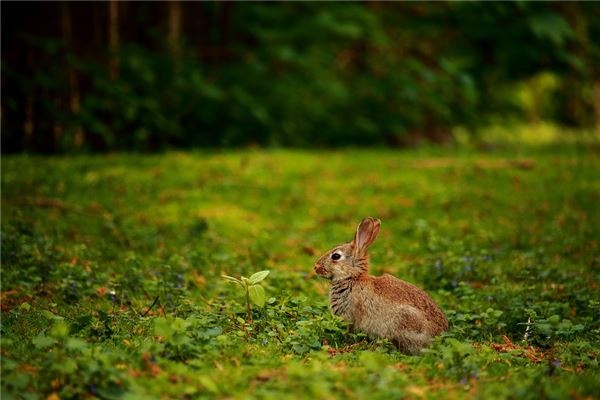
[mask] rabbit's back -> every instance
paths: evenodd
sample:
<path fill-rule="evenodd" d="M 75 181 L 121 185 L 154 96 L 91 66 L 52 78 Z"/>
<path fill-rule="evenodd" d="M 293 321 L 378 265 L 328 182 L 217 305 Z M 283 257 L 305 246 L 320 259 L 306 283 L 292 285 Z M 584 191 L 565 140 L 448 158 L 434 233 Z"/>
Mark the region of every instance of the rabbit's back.
<path fill-rule="evenodd" d="M 375 296 L 384 298 L 392 303 L 408 309 L 413 308 L 421 312 L 419 317 L 423 323 L 423 327 L 430 335 L 434 336 L 440 334 L 448 329 L 448 323 L 444 314 L 435 302 L 430 298 L 428 294 L 416 286 L 388 274 L 372 278 L 372 286 Z M 420 326 L 415 321 L 414 326 Z"/>
<path fill-rule="evenodd" d="M 399 302 L 398 298 L 379 292 L 379 284 L 375 278 L 356 280 L 348 297 L 349 303 L 348 314 L 342 316 L 352 323 L 353 329 L 367 333 L 371 337 L 377 337 L 386 338 L 397 345 L 402 351 L 408 354 L 415 354 L 422 348 L 428 345 L 434 335 L 435 330 L 423 311 L 411 304 Z"/>
<path fill-rule="evenodd" d="M 365 276 L 353 281 L 352 287 L 347 299 L 347 314 L 343 316 L 351 322 L 356 329 L 363 331 L 373 336 L 383 337 L 399 343 L 399 347 L 407 348 L 412 343 L 414 348 L 422 347 L 434 336 L 439 334 L 447 329 L 447 321 L 441 310 L 425 292 L 411 284 L 387 274 L 380 277 Z"/>

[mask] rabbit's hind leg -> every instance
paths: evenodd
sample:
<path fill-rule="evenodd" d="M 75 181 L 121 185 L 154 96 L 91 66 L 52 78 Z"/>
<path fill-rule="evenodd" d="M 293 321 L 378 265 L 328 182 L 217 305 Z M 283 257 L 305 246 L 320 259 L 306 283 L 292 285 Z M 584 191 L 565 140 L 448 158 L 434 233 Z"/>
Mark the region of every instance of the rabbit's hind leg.
<path fill-rule="evenodd" d="M 398 348 L 402 353 L 409 355 L 418 355 L 423 348 L 428 346 L 431 340 L 430 336 L 424 333 L 410 332 L 402 332 L 395 337 L 392 341 Z"/>

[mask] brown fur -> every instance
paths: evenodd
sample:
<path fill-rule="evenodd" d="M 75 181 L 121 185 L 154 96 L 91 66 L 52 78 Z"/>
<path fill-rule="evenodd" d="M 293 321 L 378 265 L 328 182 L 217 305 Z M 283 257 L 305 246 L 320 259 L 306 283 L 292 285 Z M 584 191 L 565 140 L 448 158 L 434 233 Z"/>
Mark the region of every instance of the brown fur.
<path fill-rule="evenodd" d="M 372 218 L 366 218 L 359 224 L 354 241 L 337 246 L 326 253 L 315 263 L 315 272 L 331 280 L 330 293 L 330 305 L 333 313 L 340 316 L 350 322 L 352 328 L 366 333 L 372 337 L 386 338 L 396 344 L 401 351 L 410 354 L 415 354 L 428 345 L 432 338 L 447 330 L 448 324 L 445 316 L 439 307 L 425 292 L 413 285 L 387 274 L 379 277 L 370 276 L 367 249 L 374 241 L 379 231 L 380 221 Z M 331 257 L 336 252 L 340 259 L 335 260 Z"/>
<path fill-rule="evenodd" d="M 448 323 L 444 314 L 436 303 L 425 292 L 414 285 L 399 279 L 389 274 L 384 275 L 373 279 L 374 283 L 374 290 L 377 295 L 388 298 L 393 302 L 398 302 L 410 305 L 420 310 L 426 315 L 432 326 L 431 335 L 438 335 L 448 329 Z"/>

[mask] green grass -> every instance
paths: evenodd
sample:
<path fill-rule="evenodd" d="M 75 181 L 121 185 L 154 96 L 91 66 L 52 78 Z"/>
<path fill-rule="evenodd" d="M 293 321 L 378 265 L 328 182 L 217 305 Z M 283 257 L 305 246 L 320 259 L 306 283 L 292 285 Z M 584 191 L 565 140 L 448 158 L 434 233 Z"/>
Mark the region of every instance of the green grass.
<path fill-rule="evenodd" d="M 598 293 L 600 270 L 600 163 L 598 146 L 571 144 L 486 152 L 450 149 L 342 151 L 255 151 L 62 157 L 2 156 L 2 398 L 274 398 L 593 398 L 600 392 L 600 300 Z M 371 249 L 372 274 L 390 273 L 425 288 L 449 316 L 451 330 L 420 357 L 400 355 L 390 344 L 347 333 L 347 326 L 327 309 L 327 282 L 313 275 L 311 266 L 322 251 L 351 238 L 356 225 L 365 215 L 382 218 L 382 233 Z M 247 276 L 264 269 L 272 272 L 262 283 L 268 300 L 264 307 L 252 306 L 252 322 L 246 322 L 245 295 L 220 275 Z"/>

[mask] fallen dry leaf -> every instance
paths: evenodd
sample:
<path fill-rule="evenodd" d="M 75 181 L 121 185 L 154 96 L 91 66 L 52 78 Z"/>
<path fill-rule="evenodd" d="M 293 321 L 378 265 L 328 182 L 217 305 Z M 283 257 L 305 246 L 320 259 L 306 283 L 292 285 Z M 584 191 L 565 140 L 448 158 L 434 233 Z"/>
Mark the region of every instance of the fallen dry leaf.
<path fill-rule="evenodd" d="M 531 362 L 538 363 L 542 361 L 545 354 L 537 348 L 530 346 L 526 347 L 513 344 L 509 338 L 505 335 L 501 337 L 505 343 L 501 344 L 492 343 L 490 346 L 491 347 L 498 352 L 505 353 L 516 351 L 522 352 L 514 355 L 529 359 Z"/>

